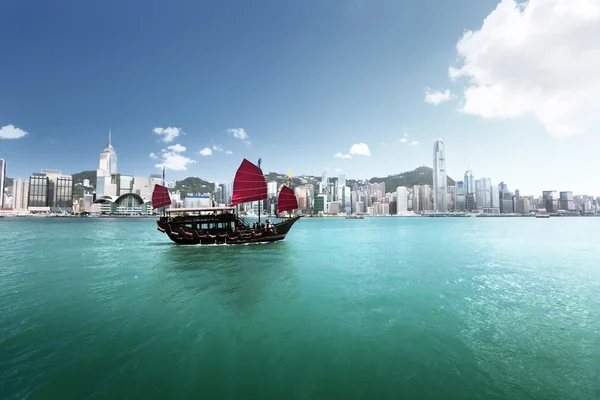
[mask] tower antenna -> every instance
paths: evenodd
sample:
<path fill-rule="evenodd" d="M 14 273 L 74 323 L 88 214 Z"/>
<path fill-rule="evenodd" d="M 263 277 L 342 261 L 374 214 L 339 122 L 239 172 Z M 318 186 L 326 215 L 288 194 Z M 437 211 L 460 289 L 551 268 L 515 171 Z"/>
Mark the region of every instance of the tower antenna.
<path fill-rule="evenodd" d="M 108 145 L 110 146 L 111 144 L 111 129 L 109 129 Z"/>

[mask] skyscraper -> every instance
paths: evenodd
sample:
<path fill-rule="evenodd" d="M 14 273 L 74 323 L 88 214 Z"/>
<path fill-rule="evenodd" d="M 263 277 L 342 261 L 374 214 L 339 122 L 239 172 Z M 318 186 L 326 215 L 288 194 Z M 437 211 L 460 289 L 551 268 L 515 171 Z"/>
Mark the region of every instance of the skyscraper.
<path fill-rule="evenodd" d="M 399 186 L 396 190 L 397 195 L 396 202 L 396 211 L 399 215 L 407 212 L 408 208 L 408 192 L 407 188 L 403 186 Z"/>
<path fill-rule="evenodd" d="M 465 172 L 464 176 L 464 180 L 465 194 L 471 194 L 475 193 L 474 179 L 474 175 L 470 169 Z"/>
<path fill-rule="evenodd" d="M 4 159 L 0 159 L 0 209 L 4 207 L 4 198 L 5 184 L 6 166 L 6 162 Z"/>
<path fill-rule="evenodd" d="M 448 209 L 447 182 L 446 172 L 445 153 L 444 143 L 443 143 L 442 139 L 438 139 L 434 142 L 433 151 L 433 186 L 434 210 L 440 212 L 446 212 Z"/>
<path fill-rule="evenodd" d="M 100 155 L 99 167 L 97 171 L 96 194 L 98 198 L 105 195 L 114 196 L 118 196 L 117 190 L 116 177 L 112 178 L 117 175 L 117 157 L 116 152 L 111 143 L 111 134 L 109 130 L 108 144 L 103 150 Z"/>

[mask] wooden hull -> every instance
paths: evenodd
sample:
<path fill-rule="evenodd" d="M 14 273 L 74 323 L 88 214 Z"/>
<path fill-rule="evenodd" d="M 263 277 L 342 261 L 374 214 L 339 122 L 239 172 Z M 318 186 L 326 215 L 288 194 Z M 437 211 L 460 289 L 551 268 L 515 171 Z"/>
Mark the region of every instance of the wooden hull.
<path fill-rule="evenodd" d="M 300 217 L 294 217 L 272 225 L 271 229 L 250 229 L 247 225 L 245 228 L 235 232 L 231 231 L 217 230 L 201 230 L 190 229 L 188 221 L 169 221 L 161 218 L 157 223 L 159 231 L 164 233 L 174 242 L 178 244 L 196 245 L 235 244 L 241 245 L 246 244 L 276 242 L 284 239 L 293 225 Z"/>

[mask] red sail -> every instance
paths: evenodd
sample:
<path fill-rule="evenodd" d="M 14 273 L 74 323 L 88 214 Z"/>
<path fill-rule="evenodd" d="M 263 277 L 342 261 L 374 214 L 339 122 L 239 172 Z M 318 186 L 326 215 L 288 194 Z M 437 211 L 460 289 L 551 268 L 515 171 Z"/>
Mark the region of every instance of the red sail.
<path fill-rule="evenodd" d="M 152 205 L 154 209 L 155 209 L 170 205 L 172 204 L 169 194 L 168 189 L 162 185 L 156 184 L 152 196 Z"/>
<path fill-rule="evenodd" d="M 247 160 L 245 158 L 236 172 L 234 181 L 232 199 L 232 205 L 235 205 L 243 203 L 263 200 L 267 199 L 267 185 L 261 169 Z"/>
<path fill-rule="evenodd" d="M 293 190 L 287 186 L 284 185 L 280 191 L 278 198 L 278 212 L 281 213 L 286 211 L 293 210 L 298 208 L 298 204 L 296 196 Z"/>

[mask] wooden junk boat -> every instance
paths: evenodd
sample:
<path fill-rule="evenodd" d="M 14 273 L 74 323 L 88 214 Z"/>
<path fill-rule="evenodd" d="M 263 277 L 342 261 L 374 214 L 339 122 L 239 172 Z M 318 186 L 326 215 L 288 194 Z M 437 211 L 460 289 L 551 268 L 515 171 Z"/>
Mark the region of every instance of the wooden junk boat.
<path fill-rule="evenodd" d="M 266 181 L 260 167 L 261 159 L 258 166 L 244 159 L 237 171 L 233 185 L 232 204 L 224 207 L 167 209 L 163 211 L 163 215 L 157 222 L 157 229 L 165 234 L 174 242 L 180 244 L 240 244 L 273 242 L 285 239 L 288 232 L 300 216 L 288 217 L 277 223 L 273 223 L 268 219 L 261 223 L 259 202 L 258 221 L 250 224 L 236 212 L 236 206 L 243 203 L 266 200 L 268 197 Z M 298 208 L 297 198 L 293 190 L 289 187 L 284 185 L 281 189 L 278 196 L 278 213 L 284 213 Z M 171 205 L 171 200 L 166 186 L 156 184 L 151 201 L 155 209 Z"/>

